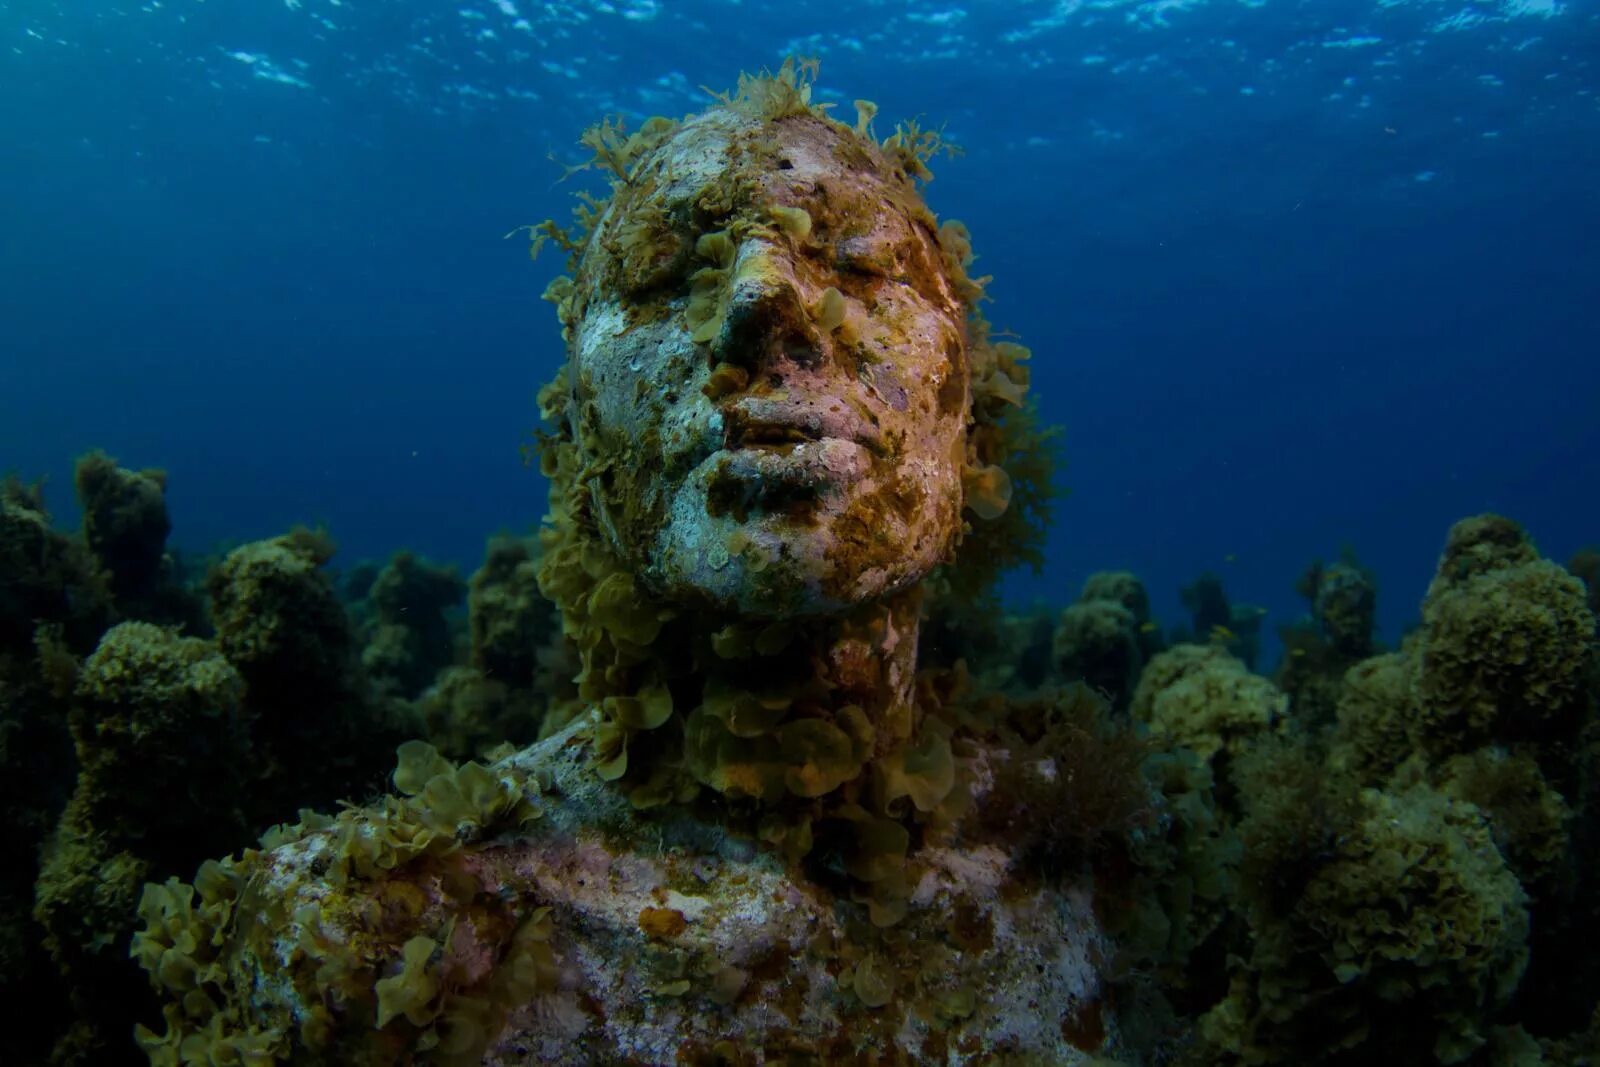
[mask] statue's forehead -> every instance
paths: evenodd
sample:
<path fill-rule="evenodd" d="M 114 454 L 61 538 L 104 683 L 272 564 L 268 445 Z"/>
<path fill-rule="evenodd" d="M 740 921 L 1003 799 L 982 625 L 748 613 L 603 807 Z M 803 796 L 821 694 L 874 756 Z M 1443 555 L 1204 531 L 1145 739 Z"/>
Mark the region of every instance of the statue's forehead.
<path fill-rule="evenodd" d="M 729 151 L 739 125 L 713 113 L 693 117 L 664 143 L 648 169 L 660 200 L 676 205 L 693 200 L 709 187 L 725 179 L 730 162 Z"/>
<path fill-rule="evenodd" d="M 771 204 L 806 206 L 824 198 L 835 211 L 851 206 L 872 208 L 872 236 L 893 239 L 907 235 L 913 229 L 900 195 L 887 176 L 841 159 L 839 133 L 813 118 L 791 123 L 756 123 L 725 110 L 694 117 L 668 141 L 654 167 L 658 202 L 670 210 L 689 208 L 709 190 L 727 183 L 743 168 L 750 166 L 752 148 L 760 149 L 760 169 L 747 189 L 758 190 Z"/>

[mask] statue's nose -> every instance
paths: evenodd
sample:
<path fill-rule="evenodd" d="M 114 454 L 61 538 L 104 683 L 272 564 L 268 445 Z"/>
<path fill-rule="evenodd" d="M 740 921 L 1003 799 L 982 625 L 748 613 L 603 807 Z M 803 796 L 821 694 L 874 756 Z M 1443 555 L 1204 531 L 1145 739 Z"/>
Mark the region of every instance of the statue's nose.
<path fill-rule="evenodd" d="M 741 245 L 733 274 L 724 326 L 712 343 L 715 359 L 757 372 L 776 370 L 785 363 L 811 367 L 821 358 L 823 341 L 811 319 L 795 278 L 792 254 L 771 242 L 752 240 Z"/>

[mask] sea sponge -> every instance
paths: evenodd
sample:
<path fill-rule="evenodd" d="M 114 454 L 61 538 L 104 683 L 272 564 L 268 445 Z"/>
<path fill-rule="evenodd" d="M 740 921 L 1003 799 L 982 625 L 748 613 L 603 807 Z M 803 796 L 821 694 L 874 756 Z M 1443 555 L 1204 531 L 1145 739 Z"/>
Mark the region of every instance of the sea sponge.
<path fill-rule="evenodd" d="M 1416 655 L 1414 684 L 1420 739 L 1438 751 L 1463 751 L 1488 741 L 1549 740 L 1570 732 L 1583 708 L 1595 627 L 1581 582 L 1553 562 L 1525 558 L 1532 546 L 1521 552 L 1499 540 L 1490 542 L 1496 559 L 1515 558 L 1515 563 L 1490 565 L 1471 553 L 1448 554 L 1423 606 L 1423 636 Z"/>
<path fill-rule="evenodd" d="M 1153 736 L 1169 744 L 1185 746 L 1207 761 L 1223 750 L 1234 751 L 1254 737 L 1279 728 L 1288 709 L 1287 697 L 1266 679 L 1250 673 L 1240 661 L 1217 645 L 1178 645 L 1154 657 L 1141 676 L 1129 709 L 1135 720 L 1149 724 Z"/>
<path fill-rule="evenodd" d="M 120 842 L 141 841 L 154 832 L 165 838 L 173 830 L 174 803 L 192 803 L 204 795 L 207 809 L 216 809 L 227 794 L 224 783 L 233 776 L 227 768 L 245 751 L 244 680 L 212 643 L 185 637 L 150 623 L 128 622 L 109 629 L 81 669 L 70 723 L 80 763 L 79 784 L 72 807 L 78 817 L 98 834 Z"/>
<path fill-rule="evenodd" d="M 1343 677 L 1336 710 L 1337 723 L 1330 740 L 1329 760 L 1335 767 L 1354 776 L 1362 785 L 1381 785 L 1413 750 L 1412 733 L 1416 712 L 1411 686 L 1414 670 L 1411 657 L 1403 652 L 1373 656 L 1349 668 Z"/>
<path fill-rule="evenodd" d="M 1112 601 L 1122 606 L 1132 614 L 1136 622 L 1142 626 L 1151 620 L 1150 600 L 1143 582 L 1130 571 L 1100 571 L 1089 574 L 1077 599 L 1081 603 L 1095 601 Z"/>
<path fill-rule="evenodd" d="M 1149 808 L 1134 807 L 1126 801 L 1103 808 L 1105 814 L 1121 814 L 1123 822 L 1107 824 L 1123 837 L 1129 862 L 1127 888 L 1097 894 L 1097 909 L 1125 957 L 1155 971 L 1169 989 L 1205 988 L 1215 982 L 1214 966 L 1196 965 L 1194 955 L 1227 928 L 1242 850 L 1237 835 L 1214 799 L 1215 777 L 1210 766 L 1187 749 L 1151 749 L 1126 731 L 1109 754 L 1091 750 L 1084 758 L 1104 761 L 1085 765 L 1085 769 L 1112 782 L 1126 778 L 1117 772 L 1141 751 L 1147 753 L 1140 768 L 1156 800 Z M 1124 785 L 1120 794 L 1132 801 L 1137 797 Z"/>
<path fill-rule="evenodd" d="M 132 1003 L 105 1002 L 108 990 L 121 989 L 132 976 L 126 953 L 142 883 L 177 870 L 190 870 L 202 857 L 227 850 L 249 834 L 239 812 L 244 798 L 236 768 L 246 753 L 242 679 L 209 642 L 184 637 L 154 624 L 128 622 L 111 628 L 80 670 L 69 719 L 79 764 L 74 792 L 42 854 L 32 915 L 45 933 L 44 943 L 74 998 L 97 1003 L 94 1012 L 81 1014 L 72 1041 L 103 1054 L 134 1022 Z"/>
<path fill-rule="evenodd" d="M 217 645 L 246 682 L 245 711 L 251 717 L 252 773 L 248 797 L 250 820 L 265 826 L 304 806 L 321 807 L 374 787 L 381 779 L 396 744 L 415 733 L 407 707 L 373 697 L 356 666 L 354 633 L 325 565 L 335 549 L 325 535 L 300 528 L 285 536 L 239 546 L 211 571 L 208 581 Z"/>
<path fill-rule="evenodd" d="M 487 677 L 478 667 L 447 667 L 418 701 L 427 740 L 451 758 L 462 759 L 475 757 L 502 743 L 528 744 L 537 738 L 545 706 L 539 695 L 528 689 L 515 689 L 498 679 Z"/>
<path fill-rule="evenodd" d="M 110 621 L 112 612 L 110 582 L 82 541 L 53 529 L 40 486 L 26 486 L 13 476 L 0 483 L 0 656 L 33 658 L 35 630 L 42 624 L 58 627 L 67 647 L 80 654 L 90 649 Z"/>
<path fill-rule="evenodd" d="M 687 928 L 687 920 L 681 911 L 675 908 L 657 907 L 648 907 L 641 909 L 638 918 L 639 928 L 651 939 L 661 941 L 669 941 L 675 938 Z"/>
<path fill-rule="evenodd" d="M 1112 599 L 1090 599 L 1068 606 L 1061 614 L 1053 636 L 1054 658 L 1059 676 L 1067 681 L 1082 681 L 1102 692 L 1116 705 L 1127 705 L 1143 665 L 1143 655 L 1140 640 L 1140 621 L 1134 611 Z"/>
<path fill-rule="evenodd" d="M 97 450 L 79 458 L 74 471 L 75 486 L 83 514 L 83 536 L 86 544 L 110 576 L 114 597 L 125 610 L 153 599 L 162 583 L 166 539 L 172 528 L 165 503 L 166 473 L 160 470 L 133 471 L 119 467 L 114 459 Z"/>
<path fill-rule="evenodd" d="M 1372 651 L 1373 635 L 1376 613 L 1376 582 L 1371 572 L 1361 566 L 1351 557 L 1319 569 L 1313 599 L 1313 613 L 1325 638 L 1336 652 L 1342 656 L 1357 657 L 1368 655 Z"/>
<path fill-rule="evenodd" d="M 1590 546 L 1579 550 L 1568 559 L 1567 570 L 1582 580 L 1587 590 L 1588 602 L 1591 612 L 1600 617 L 1600 547 Z"/>
<path fill-rule="evenodd" d="M 1219 628 L 1226 629 L 1233 623 L 1232 609 L 1224 589 L 1222 579 L 1214 573 L 1208 571 L 1203 573 L 1193 582 L 1181 588 L 1180 599 L 1184 607 L 1191 614 L 1191 634 L 1197 638 L 1204 638 Z"/>
<path fill-rule="evenodd" d="M 531 687 L 538 670 L 538 653 L 559 631 L 560 624 L 554 606 L 538 589 L 539 551 L 537 540 L 500 535 L 488 541 L 484 562 L 469 581 L 468 608 L 471 662 L 488 677 L 514 687 Z"/>
<path fill-rule="evenodd" d="M 1535 759 L 1527 753 L 1511 753 L 1496 747 L 1485 747 L 1472 753 L 1449 758 L 1438 771 L 1441 792 L 1476 805 L 1488 818 L 1494 842 L 1535 904 L 1559 902 L 1576 881 L 1570 835 L 1574 812 L 1546 779 Z"/>
<path fill-rule="evenodd" d="M 367 632 L 361 660 L 370 678 L 382 688 L 411 699 L 432 683 L 437 673 L 456 658 L 449 612 L 460 603 L 467 589 L 453 566 L 437 566 L 407 551 L 399 551 L 377 575 L 367 594 L 375 613 Z"/>
<path fill-rule="evenodd" d="M 212 617 L 221 650 L 250 684 L 253 698 L 293 690 L 338 688 L 343 684 L 352 665 L 352 634 L 329 575 L 322 568 L 333 551 L 325 539 L 300 531 L 282 537 L 246 544 L 230 553 L 208 578 Z"/>
<path fill-rule="evenodd" d="M 1539 557 L 1537 551 L 1520 525 L 1505 517 L 1487 513 L 1456 522 L 1448 532 L 1446 544 L 1427 592 L 1427 598 L 1431 599 L 1446 588 L 1491 571 L 1537 561 Z"/>
<path fill-rule="evenodd" d="M 1263 916 L 1254 928 L 1255 940 L 1246 968 L 1235 973 L 1229 996 L 1201 1019 L 1201 1032 L 1213 1047 L 1242 1063 L 1325 1063 L 1352 1056 L 1371 1063 L 1463 1062 L 1484 1043 L 1493 1016 L 1514 994 L 1526 964 L 1529 924 L 1525 894 L 1495 846 L 1487 818 L 1474 806 L 1419 785 L 1400 794 L 1363 790 L 1357 815 L 1276 922 Z"/>

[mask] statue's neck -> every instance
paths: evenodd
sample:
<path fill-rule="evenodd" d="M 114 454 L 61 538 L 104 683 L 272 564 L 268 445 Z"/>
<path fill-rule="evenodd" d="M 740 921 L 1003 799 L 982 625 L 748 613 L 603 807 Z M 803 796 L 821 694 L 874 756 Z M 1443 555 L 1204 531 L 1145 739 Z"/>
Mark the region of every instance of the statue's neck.
<path fill-rule="evenodd" d="M 872 725 L 877 745 L 894 745 L 909 738 L 915 726 L 915 680 L 921 597 L 919 587 L 835 616 L 765 622 L 750 619 L 712 634 L 706 644 L 722 653 L 703 660 L 708 703 L 715 703 L 712 693 L 748 692 L 773 712 L 782 704 L 785 715 L 819 715 L 832 720 L 846 706 L 857 706 Z"/>
<path fill-rule="evenodd" d="M 824 621 L 810 637 L 818 660 L 825 665 L 826 675 L 837 687 L 837 704 L 859 704 L 874 722 L 883 723 L 912 714 L 922 594 L 918 586 L 888 598 L 859 608 L 846 615 Z"/>

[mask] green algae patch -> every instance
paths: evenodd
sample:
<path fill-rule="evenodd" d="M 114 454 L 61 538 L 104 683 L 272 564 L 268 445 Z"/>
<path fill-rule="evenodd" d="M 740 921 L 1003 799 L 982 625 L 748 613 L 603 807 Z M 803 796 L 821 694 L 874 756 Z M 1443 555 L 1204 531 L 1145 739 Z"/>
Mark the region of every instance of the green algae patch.
<path fill-rule="evenodd" d="M 869 955 L 856 966 L 851 975 L 850 989 L 864 1006 L 870 1009 L 881 1008 L 890 1003 L 895 994 L 895 976 L 892 970 L 884 965 L 877 957 Z"/>
<path fill-rule="evenodd" d="M 1001 466 L 990 464 L 967 472 L 962 480 L 966 495 L 965 504 L 981 519 L 990 521 L 1000 518 L 1009 507 L 1012 491 L 1010 477 Z"/>
<path fill-rule="evenodd" d="M 429 969 L 440 946 L 433 938 L 419 935 L 408 940 L 402 948 L 402 965 L 399 974 L 378 980 L 374 986 L 377 1002 L 377 1028 L 382 1029 L 400 1015 L 405 1015 L 413 1025 L 426 1025 L 435 1016 L 427 1009 L 438 993 L 438 975 Z"/>
<path fill-rule="evenodd" d="M 808 718 L 786 724 L 778 730 L 778 743 L 789 766 L 785 774 L 785 786 L 796 796 L 812 798 L 827 794 L 858 775 L 861 769 L 851 738 L 842 730 L 824 719 Z"/>
<path fill-rule="evenodd" d="M 599 583 L 591 594 L 588 607 L 591 615 L 598 624 L 620 640 L 641 646 L 651 644 L 659 633 L 662 620 L 658 613 L 649 610 L 633 579 L 625 573 L 618 572 L 609 575 Z"/>
<path fill-rule="evenodd" d="M 942 729 L 935 723 L 924 729 L 921 738 L 891 754 L 878 764 L 877 800 L 880 807 L 886 809 L 903 797 L 909 798 L 919 812 L 931 812 L 938 808 L 955 786 L 955 763 L 947 727 Z"/>

